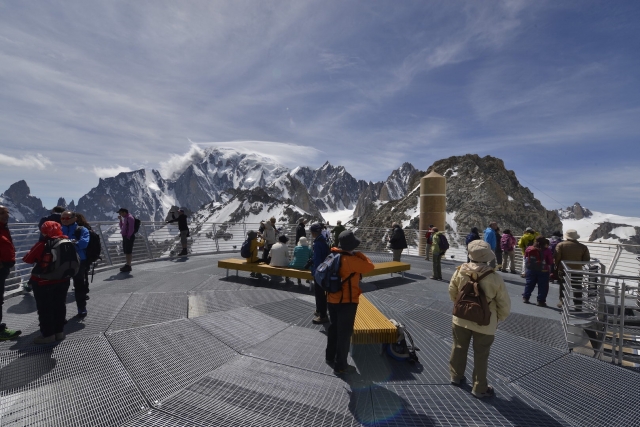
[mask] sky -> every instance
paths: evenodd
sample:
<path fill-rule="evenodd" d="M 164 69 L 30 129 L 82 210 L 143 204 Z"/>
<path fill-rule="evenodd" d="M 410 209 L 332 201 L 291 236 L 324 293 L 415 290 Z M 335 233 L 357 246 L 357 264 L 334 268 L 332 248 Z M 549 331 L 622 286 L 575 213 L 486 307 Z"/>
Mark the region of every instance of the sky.
<path fill-rule="evenodd" d="M 640 217 L 640 2 L 514 0 L 510 1 L 363 1 L 160 1 L 37 0 L 26 2 L 0 0 L 0 193 L 22 178 L 48 208 L 60 197 L 76 200 L 98 184 L 98 178 L 144 167 L 165 170 L 204 146 L 228 146 L 270 155 L 288 166 L 321 166 L 325 161 L 344 166 L 355 178 L 379 182 L 407 161 L 422 171 L 439 159 L 470 153 L 499 157 L 549 210 L 579 202 L 593 211 Z"/>

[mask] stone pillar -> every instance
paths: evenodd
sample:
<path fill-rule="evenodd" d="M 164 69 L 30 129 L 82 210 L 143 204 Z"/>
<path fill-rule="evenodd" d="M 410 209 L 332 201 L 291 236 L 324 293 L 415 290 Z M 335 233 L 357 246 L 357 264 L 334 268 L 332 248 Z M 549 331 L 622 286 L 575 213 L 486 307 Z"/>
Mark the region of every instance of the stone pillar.
<path fill-rule="evenodd" d="M 446 210 L 446 178 L 433 171 L 421 178 L 420 185 L 420 220 L 419 224 L 420 228 L 419 253 L 420 256 L 425 256 L 426 242 L 425 233 L 431 223 L 440 230 L 445 230 Z"/>

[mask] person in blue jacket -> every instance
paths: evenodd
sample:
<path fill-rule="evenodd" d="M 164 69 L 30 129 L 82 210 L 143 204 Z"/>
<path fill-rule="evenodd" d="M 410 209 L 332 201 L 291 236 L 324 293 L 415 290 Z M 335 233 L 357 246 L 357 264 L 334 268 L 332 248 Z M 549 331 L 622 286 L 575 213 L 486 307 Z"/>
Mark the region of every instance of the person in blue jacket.
<path fill-rule="evenodd" d="M 497 222 L 493 221 L 489 225 L 484 231 L 484 235 L 483 240 L 489 244 L 491 248 L 495 255 L 497 245 L 496 230 L 498 226 Z M 491 268 L 496 268 L 496 261 L 494 258 L 490 263 Z"/>
<path fill-rule="evenodd" d="M 88 280 L 86 279 L 85 272 L 89 267 L 86 257 L 85 251 L 89 243 L 90 236 L 87 228 L 80 226 L 76 223 L 77 218 L 75 212 L 67 210 L 61 213 L 62 233 L 75 243 L 76 250 L 81 261 L 78 273 L 73 277 L 73 281 L 75 292 L 75 298 L 78 311 L 77 318 L 83 318 L 87 315 L 86 304 L 88 297 Z"/>
<path fill-rule="evenodd" d="M 311 269 L 312 275 L 314 275 L 317 268 L 326 258 L 330 251 L 328 244 L 325 238 L 322 234 L 323 226 L 318 223 L 311 224 L 310 231 L 313 239 L 313 263 Z M 327 311 L 327 298 L 323 289 L 314 281 L 314 286 L 316 305 L 316 310 L 314 319 L 311 321 L 315 324 L 321 324 L 329 322 Z"/>

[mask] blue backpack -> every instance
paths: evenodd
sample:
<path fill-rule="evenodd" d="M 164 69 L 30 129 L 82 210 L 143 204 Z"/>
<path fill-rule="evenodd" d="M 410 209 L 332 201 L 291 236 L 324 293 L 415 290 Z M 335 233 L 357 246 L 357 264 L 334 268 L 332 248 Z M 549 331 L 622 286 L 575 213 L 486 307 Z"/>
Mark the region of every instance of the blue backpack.
<path fill-rule="evenodd" d="M 251 258 L 251 240 L 248 239 L 243 242 L 240 252 L 241 257 L 246 258 Z"/>
<path fill-rule="evenodd" d="M 351 273 L 346 280 L 342 280 L 339 274 L 339 270 L 341 261 L 341 254 L 332 252 L 325 259 L 316 269 L 314 275 L 315 282 L 326 292 L 331 293 L 335 293 L 341 291 L 343 284 L 350 280 L 355 273 Z"/>

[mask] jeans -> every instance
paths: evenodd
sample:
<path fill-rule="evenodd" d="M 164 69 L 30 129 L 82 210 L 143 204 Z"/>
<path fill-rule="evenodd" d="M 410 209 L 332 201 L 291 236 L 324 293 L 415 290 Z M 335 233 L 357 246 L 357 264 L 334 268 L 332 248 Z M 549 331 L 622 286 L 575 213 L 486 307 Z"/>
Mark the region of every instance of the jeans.
<path fill-rule="evenodd" d="M 2 321 L 2 308 L 4 301 L 5 282 L 10 272 L 10 268 L 8 267 L 4 267 L 0 268 L 0 324 Z"/>
<path fill-rule="evenodd" d="M 327 317 L 327 297 L 325 292 L 321 286 L 314 280 L 314 290 L 315 294 L 316 310 L 320 317 Z"/>
<path fill-rule="evenodd" d="M 444 254 L 440 253 L 434 253 L 433 256 L 433 277 L 437 279 L 442 279 L 441 264 L 441 259 Z"/>
<path fill-rule="evenodd" d="M 487 391 L 488 384 L 487 377 L 490 348 L 494 340 L 494 336 L 480 333 L 454 324 L 452 326 L 452 335 L 453 341 L 450 359 L 450 374 L 452 379 L 459 380 L 464 376 L 466 367 L 468 348 L 473 337 L 474 362 L 473 379 L 473 391 L 476 393 L 483 393 Z"/>
<path fill-rule="evenodd" d="M 343 370 L 347 368 L 347 360 L 358 304 L 356 303 L 344 303 L 342 304 L 328 304 L 330 323 L 327 334 L 326 360 L 331 361 L 335 361 L 334 370 Z"/>
<path fill-rule="evenodd" d="M 65 282 L 56 284 L 41 285 L 33 284 L 33 292 L 36 303 L 41 333 L 43 337 L 48 337 L 57 333 L 63 332 L 65 317 L 66 319 L 66 298 L 70 283 L 70 279 Z"/>
<path fill-rule="evenodd" d="M 525 273 L 526 282 L 525 287 L 524 293 L 522 294 L 523 298 L 528 300 L 532 293 L 537 283 L 538 289 L 537 302 L 545 302 L 548 294 L 549 288 L 549 271 L 539 271 L 527 269 Z"/>
<path fill-rule="evenodd" d="M 89 291 L 89 286 L 87 274 L 89 268 L 89 264 L 87 260 L 82 260 L 80 266 L 78 273 L 73 277 L 73 282 L 75 293 L 76 304 L 79 312 L 86 309 L 86 296 Z"/>
<path fill-rule="evenodd" d="M 403 251 L 403 249 L 393 249 L 393 261 L 398 261 L 398 263 L 401 259 L 401 255 Z"/>

